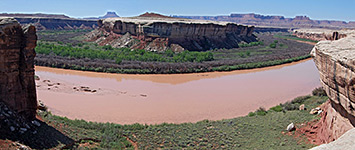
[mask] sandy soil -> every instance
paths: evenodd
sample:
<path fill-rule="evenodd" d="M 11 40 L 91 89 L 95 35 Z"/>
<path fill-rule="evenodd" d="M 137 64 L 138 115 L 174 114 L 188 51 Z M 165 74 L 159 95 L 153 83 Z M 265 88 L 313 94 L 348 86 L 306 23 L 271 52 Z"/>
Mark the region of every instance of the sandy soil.
<path fill-rule="evenodd" d="M 37 87 L 38 98 L 45 103 L 54 114 L 64 116 L 73 119 L 84 119 L 89 121 L 110 122 L 123 124 L 142 123 L 153 124 L 167 122 L 171 123 L 196 122 L 204 119 L 217 120 L 225 118 L 230 118 L 245 115 L 249 112 L 257 109 L 262 106 L 267 108 L 292 99 L 297 96 L 308 94 L 314 88 L 320 86 L 318 72 L 312 60 L 301 61 L 301 62 L 273 67 L 240 71 L 203 73 L 197 74 L 153 75 L 132 75 L 99 73 L 68 70 L 43 67 L 36 67 L 36 73 L 41 79 L 36 81 Z"/>

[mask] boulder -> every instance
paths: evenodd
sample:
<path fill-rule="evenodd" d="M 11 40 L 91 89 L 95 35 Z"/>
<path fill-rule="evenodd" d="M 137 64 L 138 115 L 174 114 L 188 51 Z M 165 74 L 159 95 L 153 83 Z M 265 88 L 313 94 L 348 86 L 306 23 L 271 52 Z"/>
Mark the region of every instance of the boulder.
<path fill-rule="evenodd" d="M 292 123 L 288 125 L 286 129 L 289 133 L 290 132 L 296 129 L 294 125 L 294 123 Z"/>
<path fill-rule="evenodd" d="M 299 106 L 299 110 L 305 110 L 305 105 L 303 104 Z"/>
<path fill-rule="evenodd" d="M 316 108 L 311 109 L 310 114 L 319 114 L 322 110 L 318 107 Z"/>

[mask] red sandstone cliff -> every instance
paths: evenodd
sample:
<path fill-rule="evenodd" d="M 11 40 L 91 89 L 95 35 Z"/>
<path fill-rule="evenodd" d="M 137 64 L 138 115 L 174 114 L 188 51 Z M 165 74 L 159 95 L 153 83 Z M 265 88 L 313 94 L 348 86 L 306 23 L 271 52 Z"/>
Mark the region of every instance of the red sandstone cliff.
<path fill-rule="evenodd" d="M 34 77 L 34 61 L 35 53 L 34 49 L 36 45 L 37 38 L 36 34 L 36 30 L 34 26 L 29 26 L 22 28 L 20 24 L 16 20 L 12 18 L 0 18 L 0 101 L 4 102 L 7 105 L 12 109 L 16 111 L 21 115 L 28 119 L 33 119 L 36 114 L 37 105 L 35 84 Z"/>
<path fill-rule="evenodd" d="M 105 45 L 108 44 L 114 47 L 128 47 L 134 49 L 144 49 L 152 51 L 163 51 L 167 49 L 171 49 L 175 51 L 181 51 L 185 49 L 199 51 L 220 48 L 238 48 L 238 43 L 243 41 L 248 43 L 256 40 L 256 37 L 252 34 L 254 27 L 238 25 L 233 23 L 205 21 L 185 19 L 168 18 L 134 17 L 132 18 L 111 18 L 98 21 L 99 29 L 94 31 L 88 35 L 88 39 L 96 42 L 101 45 Z"/>

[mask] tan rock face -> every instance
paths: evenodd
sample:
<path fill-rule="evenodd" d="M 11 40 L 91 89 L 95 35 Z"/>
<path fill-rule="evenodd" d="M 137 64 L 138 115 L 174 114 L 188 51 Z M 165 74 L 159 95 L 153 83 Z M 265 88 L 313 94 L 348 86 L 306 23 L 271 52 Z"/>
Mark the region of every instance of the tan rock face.
<path fill-rule="evenodd" d="M 100 28 L 89 35 L 89 39 L 103 45 L 109 44 L 115 47 L 119 47 L 140 48 L 153 51 L 162 51 L 171 48 L 172 44 L 178 45 L 184 49 L 191 50 L 207 50 L 217 48 L 237 48 L 240 41 L 249 42 L 256 41 L 256 37 L 252 34 L 254 27 L 244 26 L 232 23 L 195 20 L 171 18 L 160 18 L 138 17 L 133 18 L 112 18 L 98 21 L 98 24 Z M 176 49 L 177 46 L 172 46 Z M 131 36 L 126 36 L 128 34 Z"/>
<path fill-rule="evenodd" d="M 294 35 L 300 38 L 309 39 L 317 41 L 330 40 L 337 40 L 343 38 L 344 38 L 348 35 L 353 34 L 355 34 L 355 31 L 353 30 L 339 30 L 321 29 L 296 29 L 298 30 L 294 30 Z"/>
<path fill-rule="evenodd" d="M 35 84 L 34 77 L 34 62 L 36 42 L 37 41 L 36 30 L 34 26 L 29 26 L 22 28 L 18 22 L 14 19 L 10 18 L 0 18 L 0 101 L 2 101 L 15 111 L 29 119 L 35 118 L 37 105 Z"/>
<path fill-rule="evenodd" d="M 335 41 L 322 41 L 317 44 L 312 50 L 311 54 L 314 58 L 317 67 L 320 73 L 321 82 L 327 93 L 330 99 L 337 104 L 339 104 L 344 107 L 349 114 L 355 116 L 355 71 L 355 35 L 348 35 L 348 37 Z"/>
<path fill-rule="evenodd" d="M 331 41 L 322 41 L 316 44 L 311 53 L 315 63 L 320 73 L 320 80 L 330 100 L 331 107 L 324 109 L 325 111 L 319 125 L 321 127 L 317 135 L 321 143 L 328 143 L 338 138 L 347 131 L 355 126 L 355 63 L 355 34 L 351 34 L 346 37 L 339 40 Z"/>

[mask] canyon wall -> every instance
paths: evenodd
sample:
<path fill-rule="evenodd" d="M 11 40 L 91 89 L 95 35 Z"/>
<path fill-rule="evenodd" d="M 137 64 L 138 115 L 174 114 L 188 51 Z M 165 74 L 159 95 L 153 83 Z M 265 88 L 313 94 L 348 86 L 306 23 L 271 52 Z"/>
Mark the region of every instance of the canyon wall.
<path fill-rule="evenodd" d="M 32 119 L 35 117 L 37 108 L 36 91 L 34 77 L 34 62 L 36 42 L 37 40 L 36 30 L 34 26 L 27 26 L 22 28 L 20 24 L 16 20 L 12 18 L 0 18 L 0 101 L 4 102 L 8 106 L 12 109 L 16 111 L 21 115 L 28 119 Z"/>
<path fill-rule="evenodd" d="M 329 105 L 323 108 L 325 112 L 322 116 L 319 127 L 321 127 L 319 130 L 318 137 L 323 143 L 327 143 L 336 139 L 355 126 L 355 92 L 355 34 L 348 34 L 346 37 L 338 40 L 330 41 L 322 41 L 316 44 L 311 53 L 314 59 L 314 61 L 320 73 L 320 80 L 330 100 Z"/>
<path fill-rule="evenodd" d="M 171 49 L 174 51 L 190 50 L 199 51 L 208 50 L 218 48 L 237 48 L 239 42 L 251 42 L 256 41 L 256 37 L 252 34 L 255 27 L 238 25 L 233 23 L 221 22 L 206 21 L 185 19 L 167 18 L 143 17 L 133 17 L 131 18 L 111 18 L 103 20 L 99 20 L 98 25 L 99 25 L 99 29 L 89 34 L 88 37 L 91 41 L 94 41 L 101 45 L 105 45 L 108 44 L 114 47 L 128 47 L 134 49 L 144 49 L 152 51 L 163 51 L 167 49 Z"/>
<path fill-rule="evenodd" d="M 222 16 L 174 16 L 172 17 L 181 18 L 195 19 L 204 20 L 221 21 L 234 22 L 239 24 L 259 26 L 265 26 L 295 28 L 325 28 L 332 29 L 351 28 L 355 28 L 355 22 L 336 21 L 332 20 L 313 20 L 306 16 L 297 16 L 293 18 L 287 18 L 283 16 L 270 16 L 251 13 L 249 14 L 234 14 Z"/>
<path fill-rule="evenodd" d="M 337 40 L 343 38 L 344 38 L 348 35 L 353 34 L 355 34 L 355 31 L 353 30 L 344 30 L 346 29 L 341 30 L 337 30 L 321 29 L 295 29 L 297 30 L 293 30 L 293 35 L 294 35 L 300 38 L 308 39 L 316 41 L 331 40 Z"/>
<path fill-rule="evenodd" d="M 67 16 L 63 15 L 49 14 L 12 14 L 2 13 L 1 15 L 0 13 L 0 17 L 9 17 L 14 18 L 22 25 L 28 25 L 30 24 L 35 26 L 37 30 L 64 30 L 83 29 L 95 29 L 97 26 L 97 21 L 95 20 L 83 19 L 79 19 L 71 18 Z"/>
<path fill-rule="evenodd" d="M 93 20 L 76 19 L 70 18 L 57 18 L 39 17 L 35 18 L 29 17 L 16 17 L 14 18 L 23 25 L 33 24 L 38 30 L 64 30 L 83 29 L 95 29 L 97 26 L 97 21 Z"/>

